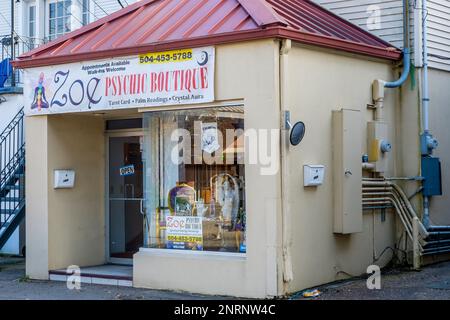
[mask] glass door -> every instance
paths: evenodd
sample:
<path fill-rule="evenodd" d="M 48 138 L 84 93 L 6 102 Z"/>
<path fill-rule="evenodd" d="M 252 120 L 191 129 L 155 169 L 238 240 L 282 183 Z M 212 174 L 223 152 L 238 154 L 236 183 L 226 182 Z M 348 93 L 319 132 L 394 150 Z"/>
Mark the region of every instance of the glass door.
<path fill-rule="evenodd" d="M 110 136 L 108 141 L 109 145 L 109 177 L 108 182 L 109 186 L 108 190 L 109 194 L 109 208 L 108 225 L 109 239 L 108 243 L 109 259 L 112 262 L 123 262 L 130 263 L 134 253 L 138 252 L 139 248 L 143 246 L 143 217 L 142 213 L 143 191 L 143 171 L 141 141 L 142 137 L 137 135 L 135 136 Z"/>

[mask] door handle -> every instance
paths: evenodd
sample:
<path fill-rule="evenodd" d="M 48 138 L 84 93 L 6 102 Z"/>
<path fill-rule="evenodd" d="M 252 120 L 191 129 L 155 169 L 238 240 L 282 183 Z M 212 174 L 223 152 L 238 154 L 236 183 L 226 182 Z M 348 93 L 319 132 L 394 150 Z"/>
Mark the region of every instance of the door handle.
<path fill-rule="evenodd" d="M 127 193 L 129 186 L 131 189 L 131 198 L 135 198 L 135 188 L 134 184 L 126 184 L 125 187 L 125 197 L 127 197 Z"/>

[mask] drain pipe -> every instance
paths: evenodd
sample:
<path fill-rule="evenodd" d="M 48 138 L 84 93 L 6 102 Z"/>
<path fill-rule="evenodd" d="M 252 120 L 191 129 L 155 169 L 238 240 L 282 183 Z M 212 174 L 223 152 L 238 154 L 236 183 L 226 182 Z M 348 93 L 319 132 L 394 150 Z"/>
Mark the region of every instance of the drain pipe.
<path fill-rule="evenodd" d="M 385 82 L 384 85 L 385 88 L 396 88 L 401 86 L 408 78 L 410 71 L 411 64 L 410 53 L 410 48 L 404 48 L 403 53 L 403 60 L 404 66 L 403 71 L 399 79 L 395 81 L 391 82 Z"/>
<path fill-rule="evenodd" d="M 375 121 L 383 121 L 384 117 L 383 116 L 384 90 L 386 88 L 396 88 L 401 86 L 408 78 L 410 71 L 411 64 L 410 57 L 410 48 L 404 48 L 403 53 L 403 71 L 399 79 L 395 81 L 391 82 L 387 82 L 383 80 L 378 79 L 373 81 L 373 98 L 375 105 Z"/>
<path fill-rule="evenodd" d="M 401 86 L 408 78 L 411 66 L 411 61 L 410 57 L 411 53 L 410 48 L 410 29 L 409 25 L 410 21 L 409 8 L 409 0 L 403 0 L 403 62 L 404 67 L 403 71 L 400 77 L 397 81 L 390 82 L 386 82 L 382 80 L 375 80 L 374 87 L 377 86 L 381 89 L 382 88 L 396 88 Z M 377 92 L 383 96 L 381 97 L 374 96 L 375 104 L 375 108 L 377 108 L 377 100 L 381 100 L 381 104 L 384 97 L 384 92 Z M 375 82 L 379 82 L 376 85 Z"/>
<path fill-rule="evenodd" d="M 410 71 L 411 64 L 410 57 L 410 49 L 406 47 L 403 51 L 403 71 L 399 79 L 395 81 L 391 82 L 387 82 L 383 80 L 378 79 L 373 81 L 373 98 L 375 105 L 375 121 L 383 121 L 384 117 L 383 116 L 384 90 L 386 88 L 396 88 L 401 86 L 408 78 Z"/>

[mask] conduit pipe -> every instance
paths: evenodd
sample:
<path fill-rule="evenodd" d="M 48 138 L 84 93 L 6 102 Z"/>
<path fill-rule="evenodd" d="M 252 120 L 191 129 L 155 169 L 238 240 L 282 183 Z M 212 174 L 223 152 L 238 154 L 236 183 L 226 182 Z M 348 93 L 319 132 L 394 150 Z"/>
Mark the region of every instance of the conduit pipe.
<path fill-rule="evenodd" d="M 425 134 L 429 134 L 429 103 L 430 99 L 429 95 L 428 68 L 428 32 L 427 17 L 428 13 L 427 4 L 427 0 L 422 0 L 422 35 L 423 57 L 423 75 L 422 92 L 422 108 L 423 130 Z"/>
<path fill-rule="evenodd" d="M 413 247 L 417 245 L 420 248 L 420 252 L 423 252 L 423 247 L 426 243 L 424 239 L 427 238 L 430 234 L 425 227 L 420 221 L 416 221 L 417 226 L 414 226 L 415 219 L 418 220 L 418 217 L 415 211 L 404 192 L 395 184 L 393 182 L 380 179 L 363 179 L 362 185 L 363 199 L 363 207 L 368 206 L 393 205 L 403 224 L 408 236 L 413 243 Z M 417 227 L 419 236 L 415 234 L 415 227 Z M 415 261 L 415 265 L 417 265 L 418 261 Z M 417 244 L 416 241 L 420 242 Z"/>
<path fill-rule="evenodd" d="M 387 88 L 396 88 L 401 86 L 407 79 L 409 75 L 411 64 L 410 53 L 411 55 L 410 46 L 410 29 L 409 24 L 410 26 L 409 9 L 409 0 L 403 0 L 403 64 L 404 66 L 403 71 L 400 77 L 397 81 L 389 82 L 385 82 L 384 87 Z"/>
<path fill-rule="evenodd" d="M 384 119 L 383 112 L 385 92 L 384 94 L 384 88 L 396 88 L 401 86 L 408 78 L 410 71 L 411 64 L 410 57 L 410 49 L 406 47 L 403 51 L 403 70 L 401 75 L 399 79 L 395 81 L 391 82 L 387 82 L 383 80 L 378 79 L 373 81 L 373 98 L 375 110 L 375 121 L 383 121 Z"/>
<path fill-rule="evenodd" d="M 363 198 L 363 206 L 370 205 L 386 205 L 390 204 L 394 206 L 406 230 L 409 234 L 412 241 L 412 220 L 409 213 L 407 209 L 396 196 L 392 193 L 364 193 L 362 197 L 366 196 L 366 198 Z M 420 224 L 419 227 L 419 232 L 423 240 L 426 236 L 428 234 L 424 232 L 424 229 L 420 230 Z"/>
<path fill-rule="evenodd" d="M 396 88 L 401 86 L 408 78 L 410 71 L 411 64 L 410 53 L 410 48 L 404 48 L 403 51 L 403 71 L 399 79 L 395 81 L 391 82 L 385 82 L 384 85 L 385 88 Z"/>
<path fill-rule="evenodd" d="M 280 142 L 281 146 L 281 170 L 282 218 L 282 248 L 283 270 L 283 280 L 285 285 L 293 280 L 293 271 L 291 253 L 292 240 L 291 221 L 289 213 L 290 212 L 289 208 L 290 202 L 288 194 L 289 187 L 288 160 L 287 154 L 289 149 L 289 128 L 284 127 L 286 122 L 284 118 L 288 110 L 289 102 L 289 81 L 288 77 L 289 73 L 289 54 L 293 43 L 288 38 L 281 41 L 280 56 L 280 111 L 282 116 L 284 132 L 281 136 Z"/>
<path fill-rule="evenodd" d="M 406 195 L 401 188 L 394 183 L 390 181 L 382 180 L 377 181 L 371 180 L 367 181 L 366 179 L 363 179 L 362 186 L 363 184 L 363 188 L 366 187 L 372 188 L 376 187 L 387 188 L 391 187 L 397 194 L 398 192 L 399 197 L 405 204 L 411 214 L 412 219 L 415 215 L 417 218 L 417 214 L 416 214 L 414 209 L 410 203 Z"/>
<path fill-rule="evenodd" d="M 385 198 L 373 198 L 373 201 L 364 201 L 363 199 L 363 205 L 381 205 L 392 204 L 396 210 L 405 228 L 405 230 L 411 241 L 414 241 L 412 230 L 412 226 L 408 221 L 403 210 L 399 204 L 393 199 L 388 197 L 383 197 Z M 370 200 L 372 199 L 368 199 L 366 200 Z"/>

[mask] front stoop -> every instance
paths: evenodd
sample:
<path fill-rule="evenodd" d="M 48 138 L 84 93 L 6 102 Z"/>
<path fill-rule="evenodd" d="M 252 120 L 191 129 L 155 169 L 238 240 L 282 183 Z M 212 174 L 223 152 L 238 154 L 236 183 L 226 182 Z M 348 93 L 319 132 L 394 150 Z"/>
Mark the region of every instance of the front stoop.
<path fill-rule="evenodd" d="M 105 270 L 101 271 L 100 267 L 96 267 L 97 269 L 94 273 L 89 270 L 93 268 L 81 268 L 81 280 L 80 278 L 81 283 L 85 284 L 108 285 L 114 286 L 133 287 L 133 280 L 132 276 L 128 275 L 122 275 L 115 272 L 109 272 L 107 266 L 105 266 Z M 68 278 L 74 274 L 61 269 L 59 270 L 53 270 L 49 271 L 49 281 L 58 281 L 67 282 Z"/>

